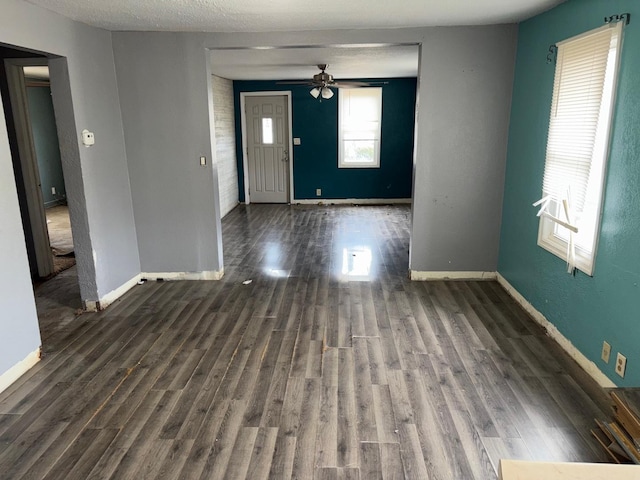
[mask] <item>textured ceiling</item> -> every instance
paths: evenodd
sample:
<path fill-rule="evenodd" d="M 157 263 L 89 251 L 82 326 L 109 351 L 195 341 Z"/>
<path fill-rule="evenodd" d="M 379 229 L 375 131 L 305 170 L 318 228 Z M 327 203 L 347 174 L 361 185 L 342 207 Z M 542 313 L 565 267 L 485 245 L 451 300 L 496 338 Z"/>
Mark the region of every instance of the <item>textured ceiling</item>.
<path fill-rule="evenodd" d="M 241 50 L 211 50 L 210 55 L 211 70 L 215 75 L 236 80 L 260 80 L 309 79 L 319 71 L 316 64 L 329 64 L 326 72 L 331 74 L 337 79 L 360 78 L 417 77 L 418 59 L 418 45 L 409 46 L 392 46 L 369 48 L 338 48 L 334 47 L 294 48 L 282 48 L 266 50 L 245 49 Z"/>
<path fill-rule="evenodd" d="M 517 22 L 555 6 L 565 0 L 325 0 L 321 2 L 306 0 L 67 0 L 27 0 L 32 3 L 82 22 L 111 30 L 153 30 L 178 31 L 241 32 L 294 31 L 334 29 L 350 29 L 489 24 Z"/>

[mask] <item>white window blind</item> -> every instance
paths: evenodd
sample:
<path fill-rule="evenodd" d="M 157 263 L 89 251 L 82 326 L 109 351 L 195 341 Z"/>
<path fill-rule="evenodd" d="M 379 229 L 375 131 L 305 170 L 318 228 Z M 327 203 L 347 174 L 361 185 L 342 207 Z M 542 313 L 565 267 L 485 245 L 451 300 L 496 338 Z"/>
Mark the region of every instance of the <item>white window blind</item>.
<path fill-rule="evenodd" d="M 615 88 L 619 49 L 623 22 L 605 26 L 559 43 L 550 118 L 543 184 L 543 198 L 548 199 L 543 207 L 538 244 L 567 259 L 571 271 L 575 265 L 588 274 L 592 273 L 602 199 L 602 195 Z"/>
<path fill-rule="evenodd" d="M 380 147 L 382 108 L 382 87 L 369 87 L 365 88 L 341 89 L 339 95 L 339 168 L 366 168 L 379 167 L 380 157 Z"/>

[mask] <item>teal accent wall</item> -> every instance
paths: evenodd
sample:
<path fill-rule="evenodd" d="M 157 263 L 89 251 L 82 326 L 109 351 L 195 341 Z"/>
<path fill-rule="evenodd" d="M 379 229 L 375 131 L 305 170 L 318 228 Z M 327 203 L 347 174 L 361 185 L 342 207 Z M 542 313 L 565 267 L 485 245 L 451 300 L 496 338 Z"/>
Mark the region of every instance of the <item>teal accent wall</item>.
<path fill-rule="evenodd" d="M 57 205 L 66 195 L 55 119 L 50 87 L 41 86 L 27 88 L 27 95 L 34 142 L 39 170 L 41 186 L 45 207 Z M 56 195 L 52 195 L 52 187 L 56 188 Z"/>
<path fill-rule="evenodd" d="M 411 197 L 416 91 L 416 79 L 412 78 L 370 79 L 387 82 L 383 87 L 383 96 L 380 169 L 338 169 L 338 94 L 328 100 L 314 99 L 309 93 L 310 87 L 303 85 L 282 85 L 272 81 L 234 81 L 234 91 L 238 169 L 240 201 L 244 202 L 244 183 L 242 157 L 240 99 L 240 92 L 273 91 L 292 91 L 292 113 L 293 137 L 301 137 L 301 145 L 294 147 L 294 178 L 295 198 L 316 200 L 354 198 L 358 199 L 375 198 L 391 199 Z M 316 196 L 316 188 L 322 188 L 322 196 Z"/>
<path fill-rule="evenodd" d="M 640 53 L 640 3 L 636 0 L 570 0 L 566 3 L 520 24 L 509 140 L 498 271 L 577 348 L 615 383 L 621 386 L 640 386 Z M 555 65 L 545 63 L 549 45 L 602 25 L 604 16 L 631 12 L 632 22 L 625 29 L 617 95 L 617 103 L 613 126 L 601 231 L 593 278 L 578 271 L 575 276 L 567 275 L 564 261 L 537 246 L 538 218 L 531 204 L 540 198 Z M 615 374 L 614 368 L 617 351 L 627 356 L 627 368 L 624 380 Z M 599 358 L 604 339 L 612 345 L 612 355 L 608 365 Z"/>

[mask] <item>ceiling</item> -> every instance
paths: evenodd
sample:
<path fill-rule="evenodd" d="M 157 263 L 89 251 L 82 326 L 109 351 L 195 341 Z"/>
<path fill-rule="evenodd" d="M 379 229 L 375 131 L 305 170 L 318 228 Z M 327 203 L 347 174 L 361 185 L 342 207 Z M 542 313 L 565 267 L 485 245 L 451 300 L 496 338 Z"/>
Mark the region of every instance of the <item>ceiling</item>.
<path fill-rule="evenodd" d="M 302 31 L 309 30 L 387 28 L 460 25 L 477 25 L 518 22 L 560 4 L 565 0 L 404 0 L 400 1 L 380 0 L 325 0 L 321 2 L 305 0 L 80 0 L 24 0 L 86 24 L 112 30 L 191 31 L 230 32 Z"/>
<path fill-rule="evenodd" d="M 497 24 L 518 22 L 558 5 L 566 0 L 403 0 L 399 1 L 379 0 L 324 0 L 318 3 L 307 0 L 33 0 L 23 0 L 87 24 L 111 30 L 163 31 L 253 32 L 301 31 L 312 30 L 390 28 L 432 26 Z M 316 65 L 320 63 L 330 64 L 327 70 L 337 79 L 398 77 L 417 76 L 418 62 L 418 46 L 377 45 L 375 46 L 320 46 L 289 48 L 212 50 L 210 56 L 212 72 L 222 77 L 237 80 L 259 80 L 310 79 L 318 70 Z"/>
<path fill-rule="evenodd" d="M 212 73 L 225 78 L 236 80 L 287 80 L 308 79 L 320 72 L 316 64 L 328 63 L 327 71 L 337 79 L 403 77 L 417 77 L 418 59 L 418 45 L 393 46 L 362 47 L 320 47 L 298 48 L 280 48 L 264 50 L 248 49 L 211 50 L 210 61 Z"/>

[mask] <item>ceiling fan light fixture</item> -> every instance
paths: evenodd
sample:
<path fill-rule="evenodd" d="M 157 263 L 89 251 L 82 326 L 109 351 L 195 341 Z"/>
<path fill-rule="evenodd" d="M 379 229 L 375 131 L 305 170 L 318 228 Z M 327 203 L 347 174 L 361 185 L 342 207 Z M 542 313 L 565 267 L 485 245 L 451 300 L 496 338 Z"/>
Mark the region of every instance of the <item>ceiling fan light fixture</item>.
<path fill-rule="evenodd" d="M 318 98 L 318 97 L 320 94 L 320 89 L 319 89 L 316 87 L 314 87 L 310 92 L 310 93 L 314 98 Z"/>
<path fill-rule="evenodd" d="M 327 87 L 323 87 L 321 91 L 322 98 L 325 99 L 329 99 L 333 97 L 334 93 L 331 89 Z"/>

